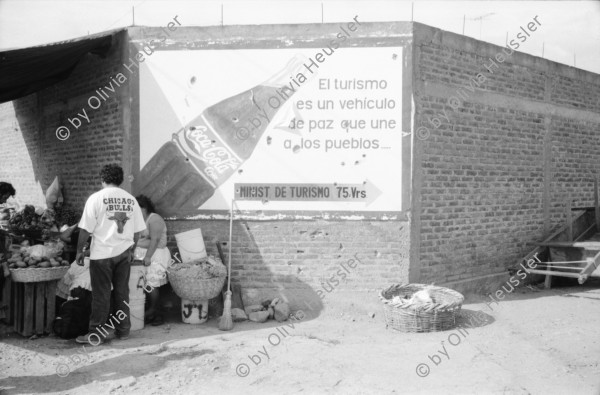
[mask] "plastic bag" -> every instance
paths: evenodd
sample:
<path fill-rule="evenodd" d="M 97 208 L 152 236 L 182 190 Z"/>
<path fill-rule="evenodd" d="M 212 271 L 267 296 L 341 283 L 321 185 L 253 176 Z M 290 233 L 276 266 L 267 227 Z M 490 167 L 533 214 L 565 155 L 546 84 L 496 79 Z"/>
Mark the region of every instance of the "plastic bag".
<path fill-rule="evenodd" d="M 52 246 L 39 245 L 35 245 L 30 247 L 22 247 L 21 249 L 25 248 L 31 257 L 38 258 L 53 258 L 58 255 L 58 251 L 56 247 Z"/>
<path fill-rule="evenodd" d="M 44 246 L 48 248 L 54 254 L 56 254 L 54 256 L 61 256 L 63 252 L 64 247 L 65 243 L 59 240 L 54 240 L 50 241 L 45 241 Z M 48 256 L 48 258 L 52 258 L 53 256 Z"/>
<path fill-rule="evenodd" d="M 53 182 L 47 190 L 46 193 L 46 203 L 48 208 L 54 208 L 57 204 L 62 206 L 63 200 L 63 194 L 62 196 L 60 181 L 58 176 L 56 176 Z"/>

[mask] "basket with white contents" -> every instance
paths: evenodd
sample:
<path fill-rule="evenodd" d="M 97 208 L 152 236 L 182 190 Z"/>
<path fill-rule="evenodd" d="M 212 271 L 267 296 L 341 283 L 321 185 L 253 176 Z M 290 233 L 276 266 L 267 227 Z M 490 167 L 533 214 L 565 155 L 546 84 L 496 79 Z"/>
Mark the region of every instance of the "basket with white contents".
<path fill-rule="evenodd" d="M 456 324 L 456 314 L 460 311 L 464 299 L 463 295 L 451 289 L 437 286 L 421 284 L 396 284 L 380 292 L 380 298 L 383 303 L 386 326 L 402 332 L 431 332 L 447 330 L 453 328 Z"/>

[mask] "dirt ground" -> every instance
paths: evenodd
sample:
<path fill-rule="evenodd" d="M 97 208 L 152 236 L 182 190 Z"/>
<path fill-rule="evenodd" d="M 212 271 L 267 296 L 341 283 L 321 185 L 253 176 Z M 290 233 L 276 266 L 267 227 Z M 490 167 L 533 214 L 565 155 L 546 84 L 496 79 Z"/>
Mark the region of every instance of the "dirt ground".
<path fill-rule="evenodd" d="M 563 286 L 544 291 L 534 287 L 515 290 L 504 299 L 487 307 L 483 296 L 469 296 L 464 304 L 461 322 L 466 325 L 466 317 L 481 310 L 486 319 L 464 329 L 422 334 L 407 334 L 386 329 L 380 303 L 375 293 L 367 294 L 332 293 L 324 302 L 326 308 L 314 318 L 308 310 L 306 319 L 296 323 L 237 323 L 231 332 L 220 332 L 214 319 L 203 325 L 173 323 L 134 332 L 130 339 L 123 341 L 113 340 L 101 346 L 84 348 L 74 342 L 52 337 L 29 340 L 14 334 L 3 337 L 0 346 L 0 393 L 6 394 L 52 393 L 69 394 L 195 394 L 206 393 L 229 394 L 327 394 L 600 394 L 600 282 L 596 279 L 583 285 Z"/>

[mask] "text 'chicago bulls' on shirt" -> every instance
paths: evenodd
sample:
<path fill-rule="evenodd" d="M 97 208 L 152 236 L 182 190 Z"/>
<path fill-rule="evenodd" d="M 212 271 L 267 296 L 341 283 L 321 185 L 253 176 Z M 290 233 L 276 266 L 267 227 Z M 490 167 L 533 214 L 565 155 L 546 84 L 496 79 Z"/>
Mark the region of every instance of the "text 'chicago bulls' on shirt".
<path fill-rule="evenodd" d="M 135 198 L 123 189 L 116 187 L 107 187 L 91 195 L 86 203 L 79 227 L 89 232 L 93 237 L 90 252 L 90 260 L 111 258 L 119 255 L 132 246 L 134 242 L 134 233 L 144 231 L 146 227 L 141 210 Z"/>

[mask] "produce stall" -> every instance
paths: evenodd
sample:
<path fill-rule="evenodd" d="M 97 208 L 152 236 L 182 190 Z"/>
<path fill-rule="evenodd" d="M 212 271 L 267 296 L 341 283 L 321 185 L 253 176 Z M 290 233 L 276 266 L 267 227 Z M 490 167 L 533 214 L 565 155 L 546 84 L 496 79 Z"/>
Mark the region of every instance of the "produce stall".
<path fill-rule="evenodd" d="M 50 334 L 55 316 L 55 301 L 57 281 L 63 277 L 70 267 L 69 253 L 60 237 L 59 227 L 68 226 L 79 220 L 75 211 L 63 208 L 53 209 L 41 209 L 28 205 L 19 212 L 4 209 L 0 232 L 4 232 L 8 254 L 0 258 L 3 268 L 11 273 L 4 286 L 2 299 L 6 305 L 3 314 L 6 321 L 11 324 L 16 332 L 24 336 Z"/>

